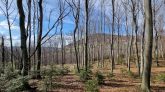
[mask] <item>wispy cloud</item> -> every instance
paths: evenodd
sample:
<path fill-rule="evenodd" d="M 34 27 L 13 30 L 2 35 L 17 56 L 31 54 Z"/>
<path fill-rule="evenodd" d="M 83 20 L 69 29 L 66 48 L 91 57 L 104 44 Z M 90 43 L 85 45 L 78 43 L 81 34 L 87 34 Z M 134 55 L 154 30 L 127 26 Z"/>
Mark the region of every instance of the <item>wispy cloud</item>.
<path fill-rule="evenodd" d="M 64 23 L 69 24 L 74 24 L 74 22 L 68 17 L 67 16 L 64 20 Z"/>
<path fill-rule="evenodd" d="M 0 28 L 6 30 L 8 30 L 8 25 L 7 20 L 2 20 L 4 21 L 0 21 Z M 14 25 L 11 25 L 11 30 L 19 30 L 19 27 L 17 25 L 13 24 Z M 14 21 L 10 19 L 11 24 L 13 22 Z"/>

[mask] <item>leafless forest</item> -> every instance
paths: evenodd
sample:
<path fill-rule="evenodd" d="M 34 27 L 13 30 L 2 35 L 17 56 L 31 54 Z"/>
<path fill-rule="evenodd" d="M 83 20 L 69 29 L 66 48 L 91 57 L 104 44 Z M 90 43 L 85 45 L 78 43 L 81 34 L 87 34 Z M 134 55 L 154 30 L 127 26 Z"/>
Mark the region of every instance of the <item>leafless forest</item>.
<path fill-rule="evenodd" d="M 165 0 L 0 0 L 0 92 L 53 92 L 165 92 L 165 16 Z"/>

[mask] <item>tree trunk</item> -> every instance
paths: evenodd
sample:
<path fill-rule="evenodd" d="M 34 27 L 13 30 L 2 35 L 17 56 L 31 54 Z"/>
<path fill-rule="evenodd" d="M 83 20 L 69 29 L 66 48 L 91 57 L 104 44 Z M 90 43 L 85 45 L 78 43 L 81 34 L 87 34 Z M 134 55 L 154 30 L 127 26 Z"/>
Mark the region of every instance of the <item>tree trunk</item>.
<path fill-rule="evenodd" d="M 76 15 L 74 15 L 75 17 L 75 22 L 74 35 L 74 46 L 76 59 L 77 67 L 78 72 L 80 72 L 79 65 L 78 53 L 79 51 L 77 49 L 76 36 L 76 32 L 80 30 L 78 30 L 79 25 L 79 21 L 80 9 L 80 0 L 78 0 L 78 4 L 76 10 Z M 78 43 L 78 47 L 79 49 L 79 45 Z M 73 12 L 74 12 L 74 11 L 73 10 Z M 78 35 L 79 35 L 79 34 L 78 33 Z M 79 41 L 79 40 L 78 39 L 78 41 Z"/>
<path fill-rule="evenodd" d="M 141 67 L 140 65 L 141 70 L 140 68 L 141 76 L 143 75 L 144 65 L 144 39 L 145 31 L 144 33 L 145 28 L 144 30 L 145 26 L 145 24 L 142 30 L 142 34 L 141 43 Z"/>
<path fill-rule="evenodd" d="M 158 53 L 158 33 L 156 29 L 155 32 L 156 30 L 155 39 L 155 58 L 156 66 L 158 67 L 159 66 L 158 57 L 159 56 Z"/>
<path fill-rule="evenodd" d="M 7 16 L 7 20 L 9 28 L 10 41 L 10 46 L 11 54 L 10 56 L 12 67 L 13 70 L 14 68 L 13 55 L 13 44 L 12 39 L 11 26 L 8 14 Z"/>
<path fill-rule="evenodd" d="M 2 35 L 1 49 L 2 49 L 2 67 L 4 73 L 5 65 L 5 52 L 4 39 Z"/>
<path fill-rule="evenodd" d="M 85 68 L 86 72 L 88 68 L 88 24 L 89 16 L 88 12 L 89 14 L 88 7 L 89 0 L 85 0 L 85 54 L 84 52 L 85 56 L 84 54 L 85 60 Z"/>
<path fill-rule="evenodd" d="M 33 44 L 35 45 L 33 47 L 35 51 L 36 38 L 35 34 L 36 35 L 35 31 L 36 29 L 36 22 L 35 24 L 36 20 L 36 7 L 35 0 L 33 0 L 34 9 L 34 13 L 33 17 L 34 15 L 33 20 L 33 32 L 34 40 L 33 38 L 34 42 Z M 36 54 L 34 52 L 33 63 L 33 69 L 35 72 L 36 68 Z"/>
<path fill-rule="evenodd" d="M 133 18 L 133 28 L 134 30 L 132 31 L 135 31 L 135 46 L 136 50 L 135 48 L 136 52 L 136 64 L 138 71 L 139 77 L 140 75 L 140 65 L 139 61 L 138 48 L 138 41 L 137 43 L 138 40 L 137 35 L 138 31 L 137 33 L 138 29 L 138 28 L 136 20 L 136 15 L 132 14 L 134 15 Z"/>
<path fill-rule="evenodd" d="M 133 30 L 132 32 L 129 44 L 129 51 L 128 64 L 128 71 L 130 71 L 131 64 L 130 64 L 132 56 L 132 49 L 133 37 Z"/>
<path fill-rule="evenodd" d="M 115 3 L 114 5 L 115 1 L 116 0 L 112 0 L 112 15 L 113 13 L 112 18 L 112 28 L 111 32 L 112 30 L 111 37 L 111 73 L 113 73 L 113 69 L 115 68 L 114 59 L 114 37 L 115 27 L 115 23 L 114 25 L 115 21 L 115 8 L 114 10 L 115 6 Z"/>
<path fill-rule="evenodd" d="M 28 64 L 29 62 L 29 67 L 28 67 L 30 71 L 31 67 L 31 57 L 30 59 L 31 51 L 31 0 L 28 0 L 28 4 L 27 2 L 28 8 L 28 20 L 27 31 L 29 32 L 28 36 L 29 34 L 29 42 L 28 46 L 29 44 L 28 48 L 29 46 L 28 52 L 29 54 L 28 59 L 29 57 L 29 61 Z"/>
<path fill-rule="evenodd" d="M 20 18 L 19 22 L 20 28 L 21 42 L 21 48 L 22 54 L 23 68 L 23 76 L 29 75 L 28 74 L 28 65 L 29 67 L 28 62 L 28 55 L 27 48 L 26 44 L 27 38 L 25 27 L 25 18 L 22 2 L 22 0 L 17 0 L 17 6 L 19 14 L 19 20 Z"/>
<path fill-rule="evenodd" d="M 62 58 L 61 56 L 62 62 L 62 68 L 64 65 L 64 39 L 62 29 L 63 31 L 63 22 L 61 18 L 60 22 L 61 26 L 60 30 L 61 42 L 61 50 Z"/>
<path fill-rule="evenodd" d="M 43 21 L 43 9 L 42 4 L 43 0 L 41 0 L 38 2 L 40 15 L 39 20 L 39 31 L 37 41 L 38 41 L 37 44 L 38 45 L 37 48 L 38 48 L 37 51 L 37 56 L 38 60 L 37 65 L 37 77 L 36 75 L 37 79 L 40 79 L 41 77 L 40 73 L 41 61 L 41 45 L 42 37 L 42 33 L 43 29 L 42 31 Z"/>
<path fill-rule="evenodd" d="M 153 44 L 152 46 L 153 42 L 153 26 L 152 15 L 152 11 L 151 0 L 144 0 L 145 17 L 145 44 L 146 42 L 145 46 L 144 61 L 144 72 L 142 78 L 142 84 L 141 86 L 143 91 L 146 92 L 150 92 L 150 77 L 151 73 L 152 57 L 152 48 Z"/>

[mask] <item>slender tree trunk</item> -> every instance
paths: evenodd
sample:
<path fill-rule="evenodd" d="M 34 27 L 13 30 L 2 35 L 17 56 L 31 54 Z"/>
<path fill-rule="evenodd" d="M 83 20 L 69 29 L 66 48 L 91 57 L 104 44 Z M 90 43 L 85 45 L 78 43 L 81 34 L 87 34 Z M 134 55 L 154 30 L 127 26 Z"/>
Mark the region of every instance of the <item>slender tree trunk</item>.
<path fill-rule="evenodd" d="M 36 7 L 35 0 L 33 0 L 34 9 L 33 22 L 33 32 L 34 40 L 33 38 L 34 42 L 33 44 L 35 45 L 33 47 L 35 51 L 36 38 L 35 34 L 36 35 L 35 31 L 36 29 Z M 33 68 L 35 69 L 33 69 L 35 72 L 36 68 L 36 54 L 34 53 L 33 64 Z"/>
<path fill-rule="evenodd" d="M 159 55 L 158 50 L 158 32 L 156 30 L 155 39 L 155 58 L 156 66 L 158 67 L 159 66 L 158 57 L 159 56 L 158 53 Z"/>
<path fill-rule="evenodd" d="M 12 39 L 11 26 L 10 21 L 8 16 L 7 15 L 7 20 L 9 28 L 10 41 L 10 45 L 11 55 L 10 54 L 11 58 L 10 56 L 12 67 L 13 70 L 14 68 L 13 55 L 13 44 Z"/>
<path fill-rule="evenodd" d="M 29 37 L 29 42 L 28 46 L 29 44 L 28 48 L 29 46 L 28 52 L 29 54 L 28 59 L 29 57 L 29 61 L 28 64 L 29 62 L 29 67 L 28 67 L 30 71 L 31 67 L 31 57 L 30 59 L 31 51 L 31 0 L 28 0 L 28 5 L 27 3 L 28 7 L 28 20 L 27 31 L 29 31 L 29 35 L 28 33 Z"/>
<path fill-rule="evenodd" d="M 119 43 L 120 43 L 119 39 L 120 33 L 120 25 L 118 21 L 118 25 L 117 32 L 118 33 L 117 36 L 118 34 L 117 39 L 117 60 L 119 61 L 120 46 Z"/>
<path fill-rule="evenodd" d="M 111 37 L 111 73 L 113 73 L 113 69 L 115 68 L 114 57 L 114 37 L 115 27 L 115 23 L 114 25 L 115 21 L 115 0 L 111 0 L 112 2 L 112 15 L 113 13 L 112 18 L 112 28 L 111 32 L 112 30 Z"/>
<path fill-rule="evenodd" d="M 75 53 L 76 57 L 77 67 L 78 72 L 80 72 L 79 66 L 78 53 L 76 43 L 76 31 L 77 29 L 75 27 L 74 34 L 74 45 Z"/>
<path fill-rule="evenodd" d="M 5 65 L 5 48 L 4 43 L 4 39 L 3 35 L 1 39 L 2 39 L 1 46 L 2 52 L 1 56 L 2 54 L 2 68 L 4 73 Z"/>
<path fill-rule="evenodd" d="M 156 0 L 153 0 L 153 25 L 155 33 L 155 53 L 154 51 L 155 55 L 155 60 L 157 67 L 159 66 L 158 57 L 158 31 L 156 27 Z"/>
<path fill-rule="evenodd" d="M 103 32 L 103 8 L 104 0 L 101 0 L 101 12 L 100 25 L 100 34 L 101 32 L 100 36 L 102 40 L 102 35 L 104 35 Z M 103 54 L 102 51 L 103 53 L 102 48 L 103 43 L 102 42 L 98 42 L 100 43 L 99 47 L 99 51 L 100 55 L 98 56 L 101 58 L 99 58 L 101 62 L 100 61 L 101 66 L 100 64 L 101 68 L 102 66 L 103 59 L 102 58 Z M 104 42 L 104 37 L 103 40 Z"/>
<path fill-rule="evenodd" d="M 21 42 L 21 48 L 22 54 L 23 68 L 23 76 L 29 75 L 28 74 L 28 65 L 29 67 L 28 62 L 28 55 L 27 48 L 26 44 L 27 38 L 25 27 L 25 18 L 22 2 L 22 0 L 17 0 L 17 6 L 19 14 L 19 20 L 20 18 L 19 22 L 20 28 Z"/>
<path fill-rule="evenodd" d="M 63 19 L 62 18 L 58 21 L 60 21 L 60 34 L 61 46 L 61 50 L 62 58 L 61 56 L 62 62 L 61 60 L 62 64 L 61 62 L 63 68 L 64 66 L 64 57 L 65 59 L 64 52 L 64 48 L 65 50 L 64 46 L 64 42 L 63 31 Z M 60 14 L 62 14 L 61 16 L 63 17 L 62 10 L 63 12 L 63 8 L 64 10 L 63 2 L 59 0 L 59 6 Z"/>
<path fill-rule="evenodd" d="M 133 37 L 133 32 L 132 30 L 131 38 L 129 44 L 129 52 L 128 65 L 128 71 L 130 71 L 131 63 L 130 65 L 131 61 L 132 53 L 132 49 Z"/>
<path fill-rule="evenodd" d="M 127 7 L 126 9 L 126 27 L 127 39 L 127 46 L 126 51 L 127 49 L 126 54 L 126 64 L 128 68 L 129 56 L 129 37 L 128 26 L 128 22 L 127 11 Z"/>
<path fill-rule="evenodd" d="M 138 36 L 137 38 L 138 33 L 138 29 L 137 18 L 137 14 L 136 14 L 138 6 L 137 8 L 136 4 L 137 6 L 137 1 L 131 0 L 132 6 L 132 31 L 135 32 L 135 45 L 136 59 L 136 64 L 138 71 L 139 77 L 140 75 L 140 65 L 139 61 L 138 48 L 138 41 L 137 43 L 138 40 Z"/>
<path fill-rule="evenodd" d="M 85 58 L 85 69 L 87 72 L 88 66 L 88 27 L 89 13 L 88 6 L 89 0 L 85 0 L 85 56 L 84 54 Z"/>
<path fill-rule="evenodd" d="M 42 4 L 43 0 L 41 0 L 38 2 L 40 15 L 39 20 L 39 31 L 37 41 L 38 41 L 37 44 L 38 45 L 37 49 L 38 47 L 37 52 L 37 56 L 38 60 L 37 65 L 37 77 L 36 75 L 37 79 L 40 79 L 41 77 L 40 73 L 41 61 L 41 45 L 42 37 L 42 33 L 43 29 L 42 31 L 43 23 L 43 9 Z"/>
<path fill-rule="evenodd" d="M 145 44 L 146 42 L 145 47 L 144 62 L 144 72 L 142 78 L 142 84 L 141 86 L 143 91 L 146 92 L 150 92 L 150 79 L 151 73 L 152 57 L 152 48 L 153 44 L 152 46 L 153 42 L 153 24 L 152 15 L 152 11 L 151 0 L 144 0 L 145 17 Z"/>
<path fill-rule="evenodd" d="M 101 56 L 101 67 L 105 66 L 104 65 L 104 53 L 103 49 L 103 45 L 102 43 L 100 48 Z"/>
<path fill-rule="evenodd" d="M 138 42 L 137 32 L 138 34 L 137 30 L 138 32 L 138 27 L 136 21 L 136 16 L 133 16 L 133 25 L 135 33 L 135 46 L 136 50 L 135 48 L 136 52 L 136 65 L 138 69 L 138 73 L 140 77 L 140 65 L 139 61 L 138 48 L 138 44 L 137 40 Z"/>
<path fill-rule="evenodd" d="M 141 71 L 141 77 L 143 75 L 144 65 L 144 39 L 145 31 L 144 33 L 145 28 L 144 30 L 145 26 L 145 24 L 143 30 L 142 28 L 142 32 L 141 45 L 141 64 L 140 69 L 141 67 L 140 71 L 141 69 L 140 73 Z"/>
<path fill-rule="evenodd" d="M 63 31 L 63 22 L 64 21 L 60 20 L 61 27 L 60 30 L 61 42 L 61 50 L 62 58 L 61 56 L 62 62 L 62 68 L 64 65 L 64 39 L 62 29 Z"/>
<path fill-rule="evenodd" d="M 78 72 L 80 72 L 79 66 L 78 53 L 79 51 L 77 49 L 76 36 L 76 32 L 80 30 L 78 30 L 79 25 L 79 21 L 80 9 L 80 0 L 78 0 L 78 4 L 76 10 L 76 15 L 74 15 L 75 17 L 75 22 L 74 35 L 74 46 L 76 58 L 77 68 Z M 79 34 L 78 33 L 78 35 L 79 35 Z M 78 39 L 78 41 L 79 41 L 79 40 Z M 78 47 L 79 47 L 79 46 L 78 45 Z"/>
<path fill-rule="evenodd" d="M 160 37 L 161 40 L 160 44 L 161 42 L 161 55 L 164 60 L 164 55 L 163 42 L 161 38 Z"/>

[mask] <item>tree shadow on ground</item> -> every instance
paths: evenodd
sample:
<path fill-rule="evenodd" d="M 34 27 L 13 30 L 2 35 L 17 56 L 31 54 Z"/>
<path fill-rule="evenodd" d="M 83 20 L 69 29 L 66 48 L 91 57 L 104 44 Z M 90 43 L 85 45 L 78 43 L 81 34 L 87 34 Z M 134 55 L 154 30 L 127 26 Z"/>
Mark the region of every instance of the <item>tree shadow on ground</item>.
<path fill-rule="evenodd" d="M 153 86 L 150 88 L 153 88 L 151 89 L 155 91 L 153 92 L 165 92 L 165 86 L 163 87 L 164 86 L 159 87 L 161 86 Z"/>
<path fill-rule="evenodd" d="M 119 82 L 119 83 L 110 82 L 110 81 L 106 83 L 101 84 L 104 86 L 115 87 L 131 87 L 136 85 L 130 84 L 123 84 Z"/>
<path fill-rule="evenodd" d="M 79 90 L 83 90 L 83 87 L 80 86 L 79 83 L 75 84 L 63 84 L 55 83 L 53 84 L 55 89 L 70 89 Z"/>

